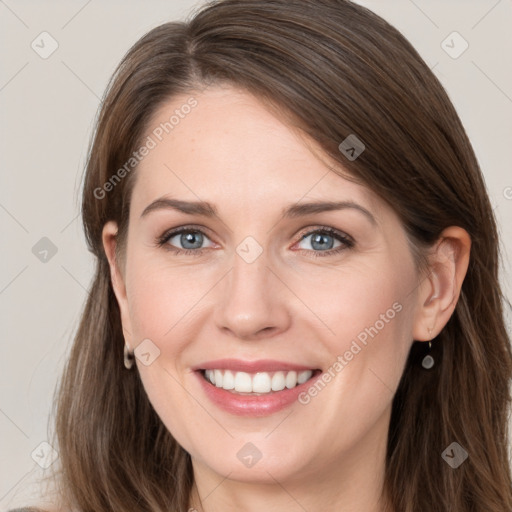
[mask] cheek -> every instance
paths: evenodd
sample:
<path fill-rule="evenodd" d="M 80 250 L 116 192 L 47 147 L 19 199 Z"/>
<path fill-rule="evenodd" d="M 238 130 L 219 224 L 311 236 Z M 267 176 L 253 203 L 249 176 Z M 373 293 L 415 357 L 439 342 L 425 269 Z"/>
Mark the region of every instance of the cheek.
<path fill-rule="evenodd" d="M 202 274 L 200 270 L 174 267 L 162 264 L 162 258 L 157 259 L 134 254 L 131 261 L 131 266 L 128 273 L 127 290 L 129 308 L 131 321 L 136 335 L 159 340 L 168 339 L 173 336 L 173 330 L 181 328 L 188 320 L 188 315 L 193 313 L 194 306 L 198 304 L 209 288 L 209 277 Z"/>
<path fill-rule="evenodd" d="M 305 304 L 309 306 L 313 315 L 319 319 L 328 331 L 323 337 L 335 354 L 348 349 L 352 340 L 357 339 L 362 343 L 384 331 L 388 332 L 399 326 L 397 320 L 401 315 L 407 295 L 410 291 L 408 283 L 412 281 L 414 276 L 407 267 L 407 261 L 401 268 L 401 272 L 397 272 L 397 264 L 384 257 L 366 264 L 361 262 L 333 268 L 328 268 L 313 272 L 300 272 L 295 276 L 294 289 Z"/>
<path fill-rule="evenodd" d="M 188 381 L 182 370 L 182 356 L 195 336 L 193 329 L 195 324 L 189 321 L 194 318 L 194 306 L 205 292 L 202 280 L 191 279 L 189 273 L 177 268 L 164 268 L 161 262 L 156 262 L 146 255 L 132 254 L 130 273 L 127 273 L 127 289 L 130 317 L 136 346 L 143 340 L 150 339 L 156 346 L 158 356 L 147 366 L 137 360 L 138 371 L 149 401 L 167 428 L 184 447 L 191 445 L 190 432 L 200 428 L 194 426 L 202 416 L 190 402 L 190 397 L 185 390 Z"/>
<path fill-rule="evenodd" d="M 322 393 L 323 398 L 317 401 L 319 408 L 328 407 L 332 397 L 345 397 L 336 405 L 341 418 L 351 418 L 352 425 L 346 425 L 349 430 L 353 429 L 354 418 L 358 418 L 362 424 L 372 422 L 389 404 L 398 385 L 412 340 L 412 327 L 415 274 L 414 267 L 410 261 L 405 259 L 401 262 L 387 258 L 374 265 L 348 269 L 338 273 L 331 273 L 330 279 L 318 277 L 316 287 L 312 288 L 309 298 L 322 322 L 328 330 L 322 337 L 329 359 L 326 363 L 326 370 L 334 377 L 328 386 L 333 393 Z"/>

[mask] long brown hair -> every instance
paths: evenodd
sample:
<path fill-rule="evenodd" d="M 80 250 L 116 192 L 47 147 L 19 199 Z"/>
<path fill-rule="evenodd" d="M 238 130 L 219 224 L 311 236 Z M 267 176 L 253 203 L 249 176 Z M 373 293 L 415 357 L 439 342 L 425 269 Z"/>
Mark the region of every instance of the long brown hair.
<path fill-rule="evenodd" d="M 104 194 L 98 193 L 140 145 L 151 117 L 161 104 L 179 93 L 191 93 L 208 84 L 223 81 L 245 89 L 276 109 L 357 179 L 389 203 L 399 215 L 413 247 L 421 254 L 449 226 L 462 226 L 472 239 L 470 264 L 454 314 L 432 345 L 436 366 L 428 373 L 420 367 L 426 344 L 414 341 L 393 403 L 386 459 L 385 490 L 393 511 L 500 512 L 512 509 L 507 423 L 510 400 L 508 388 L 512 374 L 512 355 L 503 317 L 503 298 L 498 280 L 499 248 L 496 224 L 477 160 L 458 116 L 441 84 L 410 44 L 397 30 L 367 9 L 344 0 L 223 0 L 204 5 L 188 22 L 171 22 L 153 29 L 128 51 L 115 73 L 104 96 L 90 148 L 83 191 L 83 220 L 88 246 L 96 258 L 96 272 L 59 389 L 55 430 L 60 457 L 59 486 L 63 501 L 81 512 L 187 511 L 193 478 L 190 456 L 179 446 L 150 405 L 137 371 L 126 371 L 123 365 L 124 338 L 101 235 L 105 222 L 115 220 L 119 225 L 118 242 L 122 258 L 136 167 Z M 353 162 L 340 153 L 339 144 L 352 133 L 365 143 L 366 150 Z M 455 441 L 466 450 L 470 457 L 455 470 L 440 455 Z"/>

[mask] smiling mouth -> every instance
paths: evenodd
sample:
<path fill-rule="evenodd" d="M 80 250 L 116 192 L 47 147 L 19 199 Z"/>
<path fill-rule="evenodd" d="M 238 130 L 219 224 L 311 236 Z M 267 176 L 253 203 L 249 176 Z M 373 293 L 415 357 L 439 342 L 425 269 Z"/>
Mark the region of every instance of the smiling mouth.
<path fill-rule="evenodd" d="M 260 395 L 271 394 L 288 389 L 292 389 L 300 385 L 305 383 L 320 373 L 322 370 L 315 369 L 299 371 L 288 370 L 269 372 L 260 372 L 254 373 L 242 372 L 220 369 L 210 369 L 206 370 L 199 370 L 205 380 L 217 388 L 225 390 L 235 394 L 246 395 Z"/>

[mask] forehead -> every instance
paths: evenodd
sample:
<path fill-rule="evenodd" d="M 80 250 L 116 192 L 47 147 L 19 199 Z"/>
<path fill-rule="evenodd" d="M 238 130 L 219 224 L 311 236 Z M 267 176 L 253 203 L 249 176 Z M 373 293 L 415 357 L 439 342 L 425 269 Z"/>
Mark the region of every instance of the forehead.
<path fill-rule="evenodd" d="M 150 201 L 167 194 L 190 200 L 204 199 L 221 205 L 228 200 L 241 206 L 294 203 L 302 199 L 345 199 L 358 200 L 379 209 L 379 200 L 368 188 L 341 177 L 331 169 L 341 167 L 324 153 L 315 142 L 308 139 L 281 119 L 256 97 L 240 89 L 225 86 L 210 88 L 203 92 L 193 92 L 173 97 L 159 108 L 152 117 L 143 139 L 151 148 L 139 163 L 133 201 L 135 206 L 141 208 Z"/>

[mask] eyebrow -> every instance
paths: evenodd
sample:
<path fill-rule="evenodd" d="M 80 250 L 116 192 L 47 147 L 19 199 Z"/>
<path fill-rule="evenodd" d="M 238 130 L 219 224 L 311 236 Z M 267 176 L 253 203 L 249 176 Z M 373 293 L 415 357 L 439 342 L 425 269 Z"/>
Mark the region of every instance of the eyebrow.
<path fill-rule="evenodd" d="M 147 206 L 142 213 L 141 218 L 156 210 L 171 209 L 179 211 L 186 214 L 195 215 L 199 215 L 207 217 L 213 217 L 217 215 L 217 211 L 215 207 L 208 202 L 198 201 L 188 201 L 166 198 L 159 198 Z"/>
<path fill-rule="evenodd" d="M 293 205 L 283 210 L 283 217 L 293 218 L 301 216 L 305 216 L 311 214 L 348 209 L 354 209 L 362 213 L 370 220 L 372 224 L 377 225 L 376 219 L 375 218 L 368 209 L 359 204 L 352 201 L 328 201 L 326 202 L 314 202 L 298 204 Z"/>
<path fill-rule="evenodd" d="M 320 202 L 312 202 L 292 205 L 282 210 L 282 216 L 285 218 L 294 218 L 314 214 L 330 211 L 335 211 L 347 209 L 354 209 L 362 213 L 369 219 L 372 224 L 377 225 L 376 219 L 366 208 L 359 204 L 352 201 L 324 201 Z M 154 201 L 145 208 L 140 217 L 147 216 L 150 212 L 169 209 L 179 211 L 186 214 L 204 216 L 210 218 L 218 215 L 217 209 L 211 203 L 203 201 L 186 201 L 162 197 Z"/>

